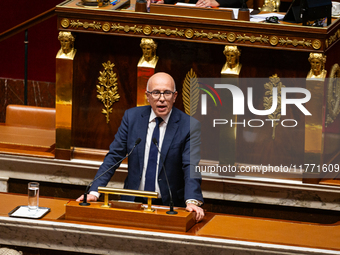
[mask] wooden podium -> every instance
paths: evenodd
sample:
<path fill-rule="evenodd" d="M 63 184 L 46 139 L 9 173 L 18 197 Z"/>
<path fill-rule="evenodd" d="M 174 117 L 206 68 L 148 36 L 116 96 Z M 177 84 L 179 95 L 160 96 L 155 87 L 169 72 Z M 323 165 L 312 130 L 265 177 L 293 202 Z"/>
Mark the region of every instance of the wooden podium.
<path fill-rule="evenodd" d="M 191 212 L 187 212 L 184 208 L 175 208 L 178 214 L 174 215 L 165 214 L 169 209 L 163 206 L 153 206 L 154 212 L 146 212 L 142 207 L 140 210 L 136 210 L 116 208 L 104 208 L 101 206 L 105 203 L 99 202 L 92 202 L 90 206 L 80 206 L 78 202 L 74 201 L 70 201 L 66 206 L 65 220 L 70 220 L 90 222 L 128 226 L 156 229 L 178 231 L 183 232 L 187 232 L 191 227 L 195 225 L 195 213 Z"/>

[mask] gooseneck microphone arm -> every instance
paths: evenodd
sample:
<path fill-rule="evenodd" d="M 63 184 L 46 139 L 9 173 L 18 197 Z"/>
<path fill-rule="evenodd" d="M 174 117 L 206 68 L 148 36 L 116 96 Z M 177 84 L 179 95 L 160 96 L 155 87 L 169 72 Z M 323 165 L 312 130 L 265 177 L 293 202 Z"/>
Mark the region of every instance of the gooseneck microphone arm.
<path fill-rule="evenodd" d="M 91 204 L 87 202 L 87 197 L 88 191 L 92 184 L 102 176 L 119 164 L 125 159 L 129 156 L 130 156 L 133 151 L 137 145 L 141 142 L 141 138 L 137 138 L 137 141 L 136 139 L 135 144 L 128 154 L 105 171 L 96 178 L 91 182 L 90 182 L 86 188 L 84 195 L 83 202 L 78 204 L 82 206 L 87 206 Z"/>
<path fill-rule="evenodd" d="M 170 210 L 165 213 L 170 214 L 176 214 L 179 212 L 175 211 L 174 212 L 173 205 L 174 207 L 173 201 L 172 194 L 169 183 L 165 167 L 163 158 L 162 157 L 160 150 L 158 146 L 157 139 L 155 138 L 153 138 L 152 141 L 155 145 L 156 146 L 162 162 L 162 167 L 164 170 L 165 175 L 168 189 L 169 193 L 170 201 L 169 207 L 170 205 Z"/>

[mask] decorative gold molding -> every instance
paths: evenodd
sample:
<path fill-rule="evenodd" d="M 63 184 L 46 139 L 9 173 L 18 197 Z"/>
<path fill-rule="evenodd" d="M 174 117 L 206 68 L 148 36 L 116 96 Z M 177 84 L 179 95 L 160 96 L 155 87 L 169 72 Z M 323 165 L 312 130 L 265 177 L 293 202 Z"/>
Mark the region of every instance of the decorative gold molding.
<path fill-rule="evenodd" d="M 208 38 L 210 40 L 215 39 L 213 38 L 220 40 L 226 40 L 227 36 L 227 34 L 225 33 L 221 33 L 219 32 L 215 33 L 209 32 L 207 33 L 202 30 L 201 32 L 195 31 L 194 36 L 197 38 Z"/>
<path fill-rule="evenodd" d="M 102 30 L 105 32 L 111 31 L 110 30 L 111 27 L 109 22 L 105 22 L 102 27 Z"/>
<path fill-rule="evenodd" d="M 327 48 L 339 38 L 340 38 L 340 29 L 338 29 L 334 34 L 327 39 L 326 38 L 325 45 L 326 43 L 326 48 Z"/>
<path fill-rule="evenodd" d="M 280 0 L 265 0 L 263 5 L 262 8 L 258 8 L 262 11 L 265 12 L 277 12 L 279 11 L 280 3 L 281 5 Z"/>
<path fill-rule="evenodd" d="M 330 76 L 327 87 L 327 114 L 326 121 L 325 123 L 326 127 L 330 124 L 334 122 L 340 112 L 340 68 L 338 64 L 334 64 L 331 70 Z"/>
<path fill-rule="evenodd" d="M 99 83 L 101 85 L 96 85 L 98 94 L 97 97 L 103 103 L 105 108 L 103 110 L 102 108 L 102 113 L 106 115 L 106 120 L 107 124 L 108 124 L 110 120 L 109 118 L 109 114 L 112 113 L 112 108 L 111 106 L 117 101 L 119 101 L 120 96 L 117 92 L 118 88 L 117 86 L 117 82 L 116 73 L 113 73 L 113 68 L 115 65 L 109 61 L 106 63 L 102 63 L 104 70 L 103 72 L 100 72 L 100 76 L 98 77 Z"/>
<path fill-rule="evenodd" d="M 160 27 L 159 28 L 153 27 L 152 29 L 152 33 L 156 35 L 159 34 L 166 34 L 168 36 L 173 35 L 183 37 L 185 33 L 184 30 L 180 30 L 176 28 L 177 29 L 164 29 Z"/>
<path fill-rule="evenodd" d="M 181 37 L 188 39 L 202 39 L 206 38 L 212 40 L 227 41 L 231 43 L 238 42 L 242 42 L 244 43 L 248 41 L 252 43 L 269 44 L 273 46 L 279 45 L 284 47 L 291 45 L 295 47 L 301 46 L 302 47 L 312 47 L 316 50 L 320 49 L 323 43 L 318 39 L 311 40 L 301 39 L 279 38 L 279 36 L 274 35 L 270 36 L 264 35 L 255 35 L 237 34 L 233 32 L 207 31 L 202 30 L 200 31 L 189 28 L 184 29 L 174 28 L 153 27 L 149 25 L 136 25 L 132 26 L 127 24 L 122 26 L 120 23 L 114 23 L 104 22 L 103 25 L 99 22 L 93 21 L 93 23 L 76 21 L 63 18 L 61 21 L 61 26 L 65 29 L 69 27 L 77 29 L 81 27 L 85 29 L 92 28 L 95 30 L 101 30 L 105 32 L 118 32 L 123 31 L 126 33 L 143 34 L 147 36 L 151 35 L 163 35 Z M 327 47 L 340 37 L 340 28 L 334 35 L 329 38 L 326 42 Z"/>
<path fill-rule="evenodd" d="M 119 24 L 114 23 L 111 27 L 113 31 L 123 31 L 127 33 L 131 32 L 136 33 L 142 33 L 143 31 L 142 26 L 139 26 L 135 25 L 131 27 L 127 25 L 123 26 L 118 23 Z"/>
<path fill-rule="evenodd" d="M 189 39 L 193 38 L 194 34 L 194 30 L 192 29 L 186 29 L 185 32 L 185 36 L 188 40 Z"/>
<path fill-rule="evenodd" d="M 256 42 L 264 43 L 268 43 L 269 41 L 268 36 L 261 36 L 263 35 L 257 36 L 253 36 L 255 35 L 248 36 L 244 34 L 243 35 L 239 34 L 238 33 L 237 37 L 236 37 L 238 42 L 242 41 L 244 42 L 249 41 L 253 43 Z"/>
<path fill-rule="evenodd" d="M 313 39 L 312 46 L 315 50 L 316 50 L 320 49 L 322 45 L 321 41 L 317 39 L 315 39 L 314 41 Z"/>
<path fill-rule="evenodd" d="M 271 36 L 269 39 L 269 41 L 272 46 L 276 46 L 279 42 L 279 38 L 276 36 Z"/>
<path fill-rule="evenodd" d="M 78 19 L 77 21 L 71 20 L 70 25 L 71 28 L 75 28 L 82 27 L 86 29 L 91 28 L 95 30 L 100 30 L 101 28 L 101 23 L 93 21 L 93 23 L 89 23 L 85 21 L 86 22 L 80 22 Z"/>
<path fill-rule="evenodd" d="M 191 67 L 191 69 L 186 75 L 185 79 L 183 83 L 182 92 L 183 103 L 184 105 L 185 111 L 188 115 L 193 116 L 196 112 L 199 100 L 199 93 L 197 75 L 193 70 Z"/>
<path fill-rule="evenodd" d="M 227 34 L 227 40 L 230 42 L 234 42 L 236 39 L 236 34 L 232 32 L 231 32 Z"/>
<path fill-rule="evenodd" d="M 311 47 L 312 45 L 311 40 L 307 40 L 307 41 L 304 39 L 300 40 L 300 41 L 296 39 L 289 39 L 287 36 L 286 39 L 282 38 L 279 39 L 279 41 L 280 45 L 284 45 L 288 46 L 289 45 L 293 45 L 295 47 L 300 46 L 307 47 Z"/>
<path fill-rule="evenodd" d="M 70 24 L 70 23 L 69 19 L 65 18 L 61 20 L 61 26 L 64 28 L 68 28 Z"/>
<path fill-rule="evenodd" d="M 268 119 L 276 120 L 281 118 L 281 87 L 285 87 L 281 82 L 279 77 L 276 74 L 270 77 L 269 78 L 269 83 L 264 83 L 264 88 L 267 90 L 263 99 L 263 105 L 266 110 L 270 109 L 273 103 L 273 88 L 276 87 L 277 89 L 277 105 L 276 109 L 272 114 L 268 115 Z M 273 127 L 272 138 L 274 141 L 275 137 L 275 133 L 276 127 L 278 125 L 278 121 L 273 121 Z"/>

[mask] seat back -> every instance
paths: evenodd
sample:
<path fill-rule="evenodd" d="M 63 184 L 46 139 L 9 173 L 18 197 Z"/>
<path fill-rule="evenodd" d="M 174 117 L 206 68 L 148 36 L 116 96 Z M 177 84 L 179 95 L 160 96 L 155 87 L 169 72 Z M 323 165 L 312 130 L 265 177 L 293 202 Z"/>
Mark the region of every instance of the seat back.
<path fill-rule="evenodd" d="M 51 129 L 55 129 L 55 117 L 56 113 L 55 108 L 39 107 L 35 106 L 17 105 L 8 105 L 6 108 L 6 125 L 20 126 L 24 126 L 34 128 Z"/>

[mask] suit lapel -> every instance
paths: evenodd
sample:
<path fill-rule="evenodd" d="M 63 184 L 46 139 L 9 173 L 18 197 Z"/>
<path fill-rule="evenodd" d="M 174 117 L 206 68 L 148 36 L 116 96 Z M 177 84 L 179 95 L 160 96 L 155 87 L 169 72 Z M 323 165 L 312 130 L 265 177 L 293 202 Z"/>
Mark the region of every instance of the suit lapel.
<path fill-rule="evenodd" d="M 138 137 L 141 138 L 141 142 L 139 146 L 138 147 L 138 155 L 140 167 L 140 174 L 142 173 L 143 169 L 144 159 L 145 151 L 146 137 L 148 128 L 148 124 L 150 116 L 151 111 L 151 107 L 149 106 L 143 111 L 142 112 L 139 119 L 137 120 L 138 122 L 138 126 L 137 124 L 138 130 L 137 129 L 138 135 Z"/>
<path fill-rule="evenodd" d="M 173 140 L 178 129 L 178 124 L 180 117 L 181 116 L 177 113 L 177 109 L 175 108 L 173 108 L 169 121 L 167 125 L 166 131 L 163 142 L 161 150 L 161 153 L 164 160 L 165 161 L 171 144 Z M 158 168 L 159 174 L 163 168 L 161 167 Z"/>

